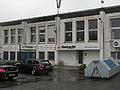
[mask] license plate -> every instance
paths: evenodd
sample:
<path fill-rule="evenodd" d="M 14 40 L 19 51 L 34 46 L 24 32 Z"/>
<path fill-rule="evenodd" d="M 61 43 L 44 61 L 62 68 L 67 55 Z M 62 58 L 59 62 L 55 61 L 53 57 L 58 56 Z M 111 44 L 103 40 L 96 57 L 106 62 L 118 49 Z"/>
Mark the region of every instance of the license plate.
<path fill-rule="evenodd" d="M 9 74 L 9 76 L 15 76 L 15 74 Z"/>

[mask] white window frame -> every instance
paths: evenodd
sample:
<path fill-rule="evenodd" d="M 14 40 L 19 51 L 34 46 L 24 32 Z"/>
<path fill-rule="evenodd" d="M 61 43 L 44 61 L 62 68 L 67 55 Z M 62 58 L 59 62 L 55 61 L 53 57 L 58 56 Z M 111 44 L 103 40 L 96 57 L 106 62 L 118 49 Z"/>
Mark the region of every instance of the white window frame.
<path fill-rule="evenodd" d="M 37 29 L 36 26 L 32 26 L 34 27 L 30 27 L 30 41 L 31 43 L 35 43 L 36 41 L 36 33 Z M 35 32 L 32 33 L 32 28 L 35 28 Z M 32 41 L 32 39 L 33 37 L 34 39 L 33 40 L 35 41 Z"/>
<path fill-rule="evenodd" d="M 89 41 L 98 41 L 98 19 L 90 19 L 88 21 L 88 26 L 89 34 L 88 32 L 89 36 L 88 34 L 89 38 Z M 97 20 L 97 28 L 95 29 L 90 29 L 89 25 L 89 21 L 92 20 Z M 95 40 L 91 40 L 90 38 L 90 34 L 89 33 L 91 32 L 97 32 L 97 39 Z"/>
<path fill-rule="evenodd" d="M 120 26 L 118 27 L 112 27 L 112 23 L 111 23 L 113 19 L 120 19 L 120 17 L 118 18 L 112 18 L 110 19 L 111 27 L 111 39 L 115 39 L 114 35 L 113 34 L 112 30 L 119 30 L 120 32 Z M 119 39 L 120 39 L 120 38 L 119 37 Z"/>
<path fill-rule="evenodd" d="M 44 35 L 44 39 L 45 39 L 45 26 L 39 26 L 38 27 L 39 39 L 39 43 L 45 43 L 45 41 L 40 41 L 40 35 Z M 41 31 L 44 30 L 44 32 L 41 33 L 40 31 Z M 42 29 L 40 29 L 40 27 L 44 28 Z"/>
<path fill-rule="evenodd" d="M 4 30 L 4 44 L 8 44 L 9 42 L 9 34 L 9 29 L 5 29 L 7 30 Z M 7 35 L 5 35 L 5 31 L 7 31 L 8 33 Z M 6 43 L 6 39 L 7 37 L 7 41 Z"/>
<path fill-rule="evenodd" d="M 81 41 L 80 42 L 85 40 L 85 25 L 85 21 L 83 20 L 79 20 L 81 21 L 76 21 L 76 41 L 78 42 Z M 83 31 L 84 35 L 83 37 L 84 39 L 84 40 L 77 40 L 77 33 L 80 33 L 78 32 L 82 33 Z M 84 24 L 83 28 L 84 26 L 84 29 L 82 29 L 78 30 L 77 27 L 77 22 L 83 22 Z"/>
<path fill-rule="evenodd" d="M 22 43 L 22 41 L 23 29 L 21 28 L 17 28 L 18 32 L 18 44 Z M 20 30 L 20 34 L 19 32 Z"/>
<path fill-rule="evenodd" d="M 67 22 L 64 22 L 64 26 L 66 23 L 71 23 L 72 26 L 71 25 L 71 31 L 67 31 L 65 26 L 65 31 L 64 29 L 65 33 L 64 36 L 65 34 L 65 40 L 63 41 L 68 42 L 72 42 L 73 38 L 70 39 L 72 40 L 68 41 L 66 39 L 66 35 L 67 33 L 71 33 L 72 36 L 71 37 L 73 37 L 73 32 L 72 34 L 73 30 L 72 31 L 73 26 L 72 23 L 73 25 L 73 22 L 71 21 Z"/>
<path fill-rule="evenodd" d="M 16 33 L 16 29 L 10 29 L 11 39 L 11 44 L 15 44 L 15 43 L 16 35 L 15 37 Z M 11 31 L 14 30 L 14 33 Z"/>

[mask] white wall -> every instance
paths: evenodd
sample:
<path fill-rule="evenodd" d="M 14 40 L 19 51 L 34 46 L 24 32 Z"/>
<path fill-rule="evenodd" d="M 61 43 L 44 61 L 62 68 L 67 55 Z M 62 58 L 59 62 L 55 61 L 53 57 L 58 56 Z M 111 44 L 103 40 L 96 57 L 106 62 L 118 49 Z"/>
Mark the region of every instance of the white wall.
<path fill-rule="evenodd" d="M 84 51 L 83 56 L 83 63 L 87 64 L 88 65 L 91 61 L 96 60 L 100 60 L 99 53 L 99 51 Z M 86 53 L 86 57 L 85 55 Z"/>

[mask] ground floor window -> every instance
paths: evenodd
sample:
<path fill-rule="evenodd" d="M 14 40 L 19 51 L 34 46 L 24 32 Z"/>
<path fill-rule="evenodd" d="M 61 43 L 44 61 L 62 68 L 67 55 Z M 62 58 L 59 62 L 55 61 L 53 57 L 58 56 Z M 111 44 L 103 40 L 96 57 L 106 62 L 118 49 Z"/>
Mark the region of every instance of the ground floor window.
<path fill-rule="evenodd" d="M 17 52 L 17 60 L 25 60 L 32 59 L 36 59 L 36 52 Z"/>
<path fill-rule="evenodd" d="M 48 52 L 48 60 L 54 61 L 55 57 L 54 52 Z"/>
<path fill-rule="evenodd" d="M 8 51 L 4 51 L 3 54 L 3 60 L 8 60 Z"/>
<path fill-rule="evenodd" d="M 45 59 L 45 52 L 39 52 L 39 59 Z"/>
<path fill-rule="evenodd" d="M 120 52 L 111 52 L 111 57 L 113 57 L 115 59 L 120 59 Z"/>
<path fill-rule="evenodd" d="M 15 52 L 10 52 L 10 60 L 15 60 Z"/>

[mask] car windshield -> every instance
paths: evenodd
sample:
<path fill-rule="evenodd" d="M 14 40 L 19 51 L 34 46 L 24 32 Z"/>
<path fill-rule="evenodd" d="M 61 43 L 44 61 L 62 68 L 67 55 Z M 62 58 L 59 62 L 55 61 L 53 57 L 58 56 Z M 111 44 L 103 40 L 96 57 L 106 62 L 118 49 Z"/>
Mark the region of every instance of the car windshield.
<path fill-rule="evenodd" d="M 42 60 L 41 63 L 43 65 L 50 65 L 50 62 L 46 60 Z"/>
<path fill-rule="evenodd" d="M 6 61 L 0 61 L 0 65 L 8 65 L 8 62 Z"/>

